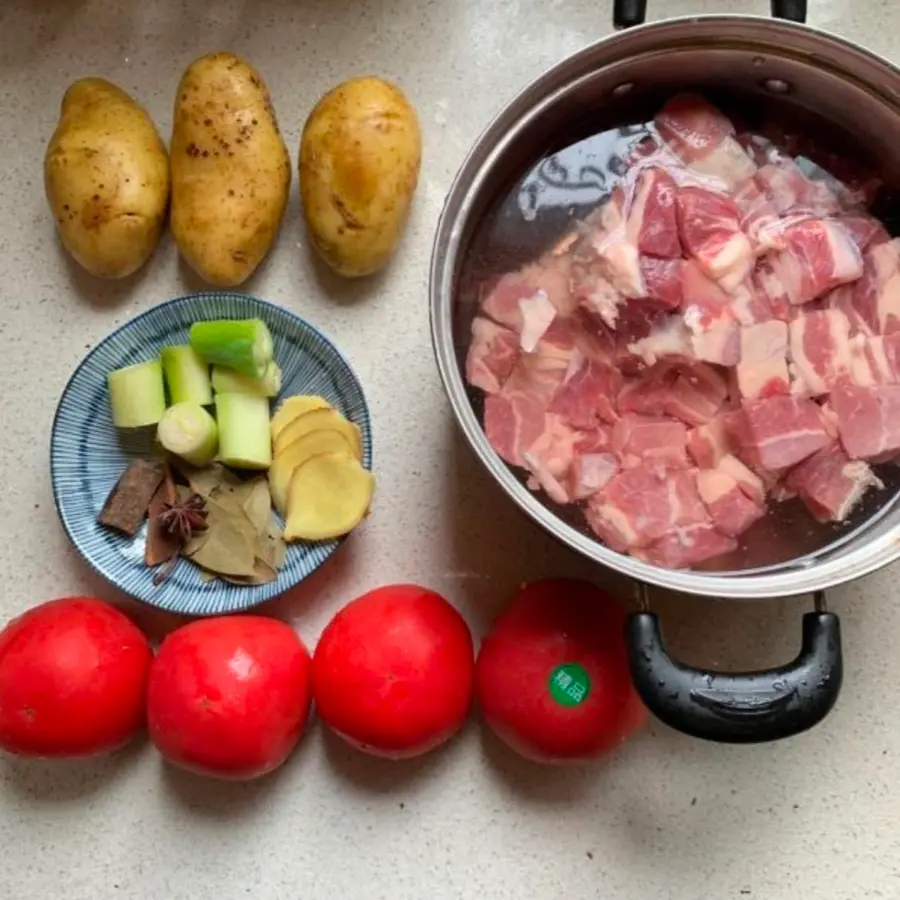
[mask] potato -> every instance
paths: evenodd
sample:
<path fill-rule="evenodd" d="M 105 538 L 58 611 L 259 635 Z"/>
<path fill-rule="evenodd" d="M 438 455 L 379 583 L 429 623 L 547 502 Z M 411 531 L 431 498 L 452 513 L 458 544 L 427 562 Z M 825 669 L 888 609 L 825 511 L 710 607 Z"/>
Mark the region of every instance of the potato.
<path fill-rule="evenodd" d="M 300 146 L 299 167 L 300 192 L 306 223 L 312 242 L 327 263 L 339 274 L 351 278 L 369 275 L 383 267 L 390 258 L 406 222 L 417 183 L 421 159 L 421 134 L 415 111 L 398 87 L 374 77 L 355 78 L 336 87 L 319 101 L 305 123 Z"/>
<path fill-rule="evenodd" d="M 343 453 L 358 457 L 357 450 L 345 433 L 329 429 L 321 429 L 307 433 L 284 448 L 281 454 L 275 457 L 268 473 L 268 478 L 273 505 L 282 516 L 286 515 L 289 484 L 295 470 L 313 456 L 325 453 Z"/>
<path fill-rule="evenodd" d="M 324 453 L 310 458 L 295 470 L 290 482 L 284 536 L 285 541 L 304 540 L 327 540 L 346 535 L 362 521 L 368 513 L 374 491 L 374 477 L 353 457 L 346 453 Z"/>
<path fill-rule="evenodd" d="M 169 198 L 169 162 L 166 149 L 148 113 L 126 93 L 109 82 L 98 78 L 87 78 L 74 82 L 63 96 L 60 119 L 46 150 L 44 165 L 45 191 L 63 246 L 81 266 L 93 275 L 105 278 L 124 278 L 139 269 L 156 249 L 163 227 Z"/>
<path fill-rule="evenodd" d="M 175 106 L 171 147 L 172 167 L 171 230 L 183 258 L 207 283 L 230 288 L 245 282 L 272 248 L 284 215 L 291 177 L 290 161 L 265 84 L 253 67 L 231 53 L 216 53 L 199 58 L 186 70 L 179 85 Z"/>

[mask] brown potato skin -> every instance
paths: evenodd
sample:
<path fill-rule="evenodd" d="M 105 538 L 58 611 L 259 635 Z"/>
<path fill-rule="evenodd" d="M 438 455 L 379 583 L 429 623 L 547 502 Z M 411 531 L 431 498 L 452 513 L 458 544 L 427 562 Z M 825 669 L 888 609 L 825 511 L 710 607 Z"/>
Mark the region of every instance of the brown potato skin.
<path fill-rule="evenodd" d="M 172 170 L 171 229 L 182 257 L 207 283 L 222 287 L 234 287 L 246 281 L 271 250 L 283 219 L 291 180 L 291 165 L 265 82 L 254 68 L 234 54 L 224 52 L 205 55 L 189 65 L 180 82 L 175 103 L 171 148 Z"/>
<path fill-rule="evenodd" d="M 59 122 L 47 146 L 44 162 L 45 193 L 63 246 L 76 261 L 92 275 L 110 279 L 124 278 L 136 271 L 149 259 L 157 246 L 165 221 L 170 189 L 169 162 L 166 148 L 148 114 L 133 98 L 112 83 L 97 77 L 74 81 L 63 97 Z"/>
<path fill-rule="evenodd" d="M 421 131 L 415 111 L 399 87 L 372 76 L 352 79 L 341 84 L 320 99 L 306 121 L 301 140 L 299 159 L 300 194 L 308 232 L 316 249 L 335 272 L 346 277 L 361 277 L 375 273 L 388 262 L 408 219 L 411 202 L 417 186 L 421 160 Z"/>

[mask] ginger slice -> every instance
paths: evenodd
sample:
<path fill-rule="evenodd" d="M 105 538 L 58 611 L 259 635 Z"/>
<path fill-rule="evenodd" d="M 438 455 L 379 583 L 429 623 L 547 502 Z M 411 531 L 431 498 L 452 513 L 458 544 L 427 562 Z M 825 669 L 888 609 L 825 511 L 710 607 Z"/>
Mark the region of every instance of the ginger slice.
<path fill-rule="evenodd" d="M 295 470 L 289 486 L 284 537 L 285 541 L 304 540 L 327 540 L 345 535 L 358 525 L 368 512 L 374 491 L 375 477 L 364 468 L 358 460 L 349 454 L 331 452 L 311 457 Z"/>
<path fill-rule="evenodd" d="M 287 511 L 289 487 L 291 479 L 297 468 L 312 457 L 326 453 L 341 453 L 356 455 L 356 448 L 346 433 L 330 429 L 323 429 L 310 432 L 302 436 L 284 448 L 280 454 L 276 456 L 268 474 L 269 484 L 273 503 L 277 511 L 284 517 Z"/>
<path fill-rule="evenodd" d="M 323 398 L 317 395 L 295 395 L 286 398 L 280 405 L 272 417 L 270 426 L 273 442 L 282 430 L 295 419 L 309 412 L 320 409 L 331 409 L 330 404 Z"/>
<path fill-rule="evenodd" d="M 357 455 L 361 455 L 362 443 L 360 429 L 334 408 L 313 410 L 297 417 L 281 430 L 274 439 L 274 453 L 276 457 L 283 453 L 288 446 L 306 434 L 319 430 L 335 430 L 345 434 L 349 442 L 357 448 Z"/>

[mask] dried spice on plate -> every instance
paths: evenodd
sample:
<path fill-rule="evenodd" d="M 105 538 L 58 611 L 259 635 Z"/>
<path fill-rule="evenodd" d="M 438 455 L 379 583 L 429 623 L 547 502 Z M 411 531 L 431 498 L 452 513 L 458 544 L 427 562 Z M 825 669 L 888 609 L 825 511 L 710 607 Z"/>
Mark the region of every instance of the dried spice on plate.
<path fill-rule="evenodd" d="M 272 512 L 268 482 L 263 475 L 243 481 L 222 466 L 208 469 L 184 472 L 191 490 L 205 499 L 205 529 L 190 536 L 184 545 L 183 554 L 206 572 L 235 584 L 264 584 L 275 580 L 285 558 L 285 549 L 281 534 Z"/>
<path fill-rule="evenodd" d="M 177 491 L 177 496 L 165 502 L 158 516 L 159 524 L 165 529 L 167 533 L 179 539 L 182 544 L 190 539 L 194 533 L 206 530 L 208 516 L 207 501 L 199 495 L 182 488 Z"/>
<path fill-rule="evenodd" d="M 173 458 L 172 464 L 187 483 L 191 491 L 206 499 L 224 484 L 233 485 L 238 485 L 242 483 L 240 478 L 231 471 L 217 462 L 205 468 L 195 468 L 177 458 Z"/>
<path fill-rule="evenodd" d="M 161 584 L 171 572 L 186 542 L 196 533 L 205 530 L 207 516 L 206 501 L 187 487 L 175 484 L 171 469 L 167 464 L 164 478 L 150 502 L 148 514 L 148 524 L 144 555 L 145 564 L 151 568 L 167 563 L 154 577 L 154 584 Z"/>
<path fill-rule="evenodd" d="M 161 567 L 153 580 L 159 585 L 169 574 L 181 555 L 202 569 L 201 578 L 206 581 L 218 578 L 237 584 L 258 585 L 274 581 L 285 561 L 286 549 L 281 530 L 272 510 L 272 500 L 267 479 L 262 475 L 245 480 L 218 463 L 201 470 L 173 460 L 172 464 L 186 484 L 176 484 L 171 467 L 163 461 L 141 460 L 130 464 L 109 496 L 97 521 L 131 536 L 137 533 L 145 518 L 149 520 L 143 559 L 148 567 Z"/>
<path fill-rule="evenodd" d="M 110 493 L 97 519 L 100 524 L 114 529 L 132 538 L 138 531 L 147 515 L 150 504 L 166 474 L 166 464 L 160 460 L 135 459 L 127 467 Z"/>
<path fill-rule="evenodd" d="M 179 535 L 169 530 L 161 518 L 168 505 L 177 499 L 177 488 L 167 466 L 166 474 L 149 504 L 148 517 L 148 528 L 145 546 L 144 561 L 147 566 L 154 567 L 175 558 L 182 546 L 183 541 Z"/>

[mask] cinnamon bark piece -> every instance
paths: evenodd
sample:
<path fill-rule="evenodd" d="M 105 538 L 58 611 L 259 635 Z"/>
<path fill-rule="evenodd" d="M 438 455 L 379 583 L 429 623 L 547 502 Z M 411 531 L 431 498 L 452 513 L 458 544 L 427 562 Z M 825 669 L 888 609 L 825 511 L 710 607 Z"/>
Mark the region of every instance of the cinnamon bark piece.
<path fill-rule="evenodd" d="M 129 464 L 110 493 L 98 517 L 98 523 L 129 536 L 135 535 L 146 517 L 150 503 L 165 475 L 166 466 L 163 461 L 136 459 Z"/>

